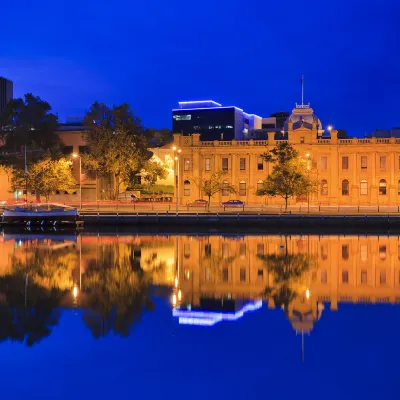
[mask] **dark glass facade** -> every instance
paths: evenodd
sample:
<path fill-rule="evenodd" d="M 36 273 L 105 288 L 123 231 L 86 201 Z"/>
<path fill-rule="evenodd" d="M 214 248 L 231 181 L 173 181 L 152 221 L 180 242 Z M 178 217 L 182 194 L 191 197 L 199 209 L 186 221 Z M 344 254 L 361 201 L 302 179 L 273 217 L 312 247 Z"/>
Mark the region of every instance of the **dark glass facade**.
<path fill-rule="evenodd" d="M 4 78 L 0 77 L 0 124 L 2 124 L 6 122 L 2 119 L 2 115 L 5 108 L 7 104 L 13 97 L 13 83 L 10 81 Z"/>
<path fill-rule="evenodd" d="M 173 132 L 185 135 L 190 135 L 194 133 L 201 133 L 201 140 L 231 140 L 235 139 L 235 107 L 230 107 L 228 108 L 191 109 L 173 110 L 172 115 L 173 118 L 172 123 Z"/>

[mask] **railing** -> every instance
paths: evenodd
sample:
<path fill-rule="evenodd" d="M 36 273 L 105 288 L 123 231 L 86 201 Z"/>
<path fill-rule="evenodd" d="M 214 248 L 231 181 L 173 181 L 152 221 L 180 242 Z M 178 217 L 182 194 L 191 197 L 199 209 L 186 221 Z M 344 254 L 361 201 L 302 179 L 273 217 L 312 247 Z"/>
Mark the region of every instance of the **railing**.
<path fill-rule="evenodd" d="M 202 147 L 224 146 L 230 146 L 234 145 L 241 146 L 267 146 L 269 141 L 265 140 L 258 140 L 254 141 L 250 140 L 243 140 L 241 141 L 234 141 L 236 142 L 228 141 L 204 141 L 200 142 Z"/>
<path fill-rule="evenodd" d="M 255 140 L 253 143 L 253 145 L 258 146 L 266 146 L 268 145 L 268 141 L 266 140 Z"/>
<path fill-rule="evenodd" d="M 352 139 L 339 139 L 339 144 L 352 144 Z"/>
<path fill-rule="evenodd" d="M 201 146 L 205 146 L 209 147 L 210 146 L 214 146 L 214 142 L 212 141 L 202 141 L 201 144 Z"/>
<path fill-rule="evenodd" d="M 218 141 L 218 145 L 221 146 L 230 146 L 232 145 L 232 141 Z"/>
<path fill-rule="evenodd" d="M 379 144 L 388 144 L 390 143 L 390 139 L 388 138 L 378 138 L 377 140 L 376 138 L 376 143 Z"/>
<path fill-rule="evenodd" d="M 330 139 L 318 139 L 318 144 L 329 144 L 331 143 Z"/>
<path fill-rule="evenodd" d="M 371 139 L 358 139 L 357 142 L 359 144 L 367 144 L 371 143 Z"/>

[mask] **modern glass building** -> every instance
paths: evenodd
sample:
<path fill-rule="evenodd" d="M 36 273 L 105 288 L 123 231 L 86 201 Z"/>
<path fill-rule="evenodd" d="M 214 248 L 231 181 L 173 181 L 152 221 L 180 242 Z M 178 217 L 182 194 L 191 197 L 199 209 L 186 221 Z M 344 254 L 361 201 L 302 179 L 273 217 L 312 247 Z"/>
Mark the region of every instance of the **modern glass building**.
<path fill-rule="evenodd" d="M 195 133 L 201 133 L 201 139 L 206 141 L 215 140 L 240 140 L 247 139 L 250 130 L 261 129 L 262 118 L 254 114 L 248 114 L 238 107 L 232 106 L 222 106 L 221 104 L 211 100 L 204 101 L 193 101 L 179 102 L 179 108 L 172 110 L 172 127 L 174 133 L 179 133 L 186 136 Z"/>
<path fill-rule="evenodd" d="M 13 85 L 12 81 L 9 80 L 2 77 L 0 77 L 0 126 L 2 123 L 2 115 L 5 108 L 7 104 L 13 97 Z"/>

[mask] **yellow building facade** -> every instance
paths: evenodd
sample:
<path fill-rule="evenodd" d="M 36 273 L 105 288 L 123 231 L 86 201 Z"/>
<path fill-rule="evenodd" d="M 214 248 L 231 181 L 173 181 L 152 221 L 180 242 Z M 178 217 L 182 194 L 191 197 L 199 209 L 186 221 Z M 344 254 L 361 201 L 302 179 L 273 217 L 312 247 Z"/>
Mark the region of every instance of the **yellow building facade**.
<path fill-rule="evenodd" d="M 232 199 L 239 199 L 248 204 L 284 204 L 283 198 L 264 198 L 256 195 L 257 189 L 262 187 L 263 182 L 274 166 L 262 160 L 262 154 L 271 149 L 278 143 L 285 141 L 294 146 L 306 160 L 314 176 L 319 182 L 318 190 L 310 199 L 310 204 L 325 205 L 373 205 L 392 206 L 400 204 L 400 139 L 395 137 L 385 138 L 338 138 L 338 130 L 331 129 L 330 136 L 325 136 L 320 128 L 322 124 L 308 105 L 299 105 L 293 110 L 282 132 L 267 132 L 268 140 L 220 141 L 202 141 L 199 133 L 188 136 L 174 134 L 174 145 L 182 150 L 179 157 L 178 188 L 179 203 L 183 204 L 203 197 L 195 183 L 196 178 L 206 179 L 212 172 L 221 170 L 226 172 L 226 182 L 233 185 L 238 193 L 234 194 L 220 192 L 212 197 L 211 203 L 215 204 Z M 291 205 L 304 203 L 307 199 L 290 199 Z"/>

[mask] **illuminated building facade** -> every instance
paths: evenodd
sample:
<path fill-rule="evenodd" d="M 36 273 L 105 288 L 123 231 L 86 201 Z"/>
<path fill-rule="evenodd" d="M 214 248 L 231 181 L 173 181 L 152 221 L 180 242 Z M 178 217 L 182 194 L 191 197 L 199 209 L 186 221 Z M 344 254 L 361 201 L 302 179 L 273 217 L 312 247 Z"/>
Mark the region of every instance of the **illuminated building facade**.
<path fill-rule="evenodd" d="M 261 155 L 271 149 L 278 143 L 287 142 L 294 146 L 305 160 L 314 178 L 320 183 L 317 192 L 308 198 L 290 199 L 290 205 L 301 205 L 308 202 L 315 205 L 349 205 L 353 206 L 368 205 L 397 206 L 400 202 L 400 139 L 395 137 L 345 138 L 338 137 L 338 131 L 333 129 L 325 132 L 320 121 L 310 106 L 305 104 L 295 106 L 282 131 L 270 130 L 265 140 L 206 140 L 199 132 L 188 136 L 174 133 L 174 145 L 182 149 L 179 167 L 179 202 L 183 204 L 204 197 L 194 183 L 195 176 L 205 179 L 214 171 L 226 171 L 226 183 L 234 185 L 237 190 L 236 194 L 220 192 L 212 197 L 211 202 L 215 204 L 235 198 L 243 201 L 247 204 L 283 204 L 284 200 L 278 197 L 274 198 L 260 197 L 256 195 L 257 189 L 261 188 L 265 179 L 271 172 L 273 166 L 263 160 Z"/>
<path fill-rule="evenodd" d="M 172 126 L 173 132 L 178 132 L 185 136 L 191 135 L 193 133 L 200 133 L 204 140 L 241 140 L 249 137 L 249 132 L 255 129 L 260 129 L 262 126 L 262 118 L 254 114 L 248 114 L 238 107 L 232 106 L 222 106 L 221 104 L 211 100 L 197 101 L 179 102 L 179 108 L 172 111 Z"/>

